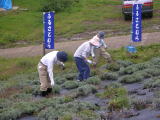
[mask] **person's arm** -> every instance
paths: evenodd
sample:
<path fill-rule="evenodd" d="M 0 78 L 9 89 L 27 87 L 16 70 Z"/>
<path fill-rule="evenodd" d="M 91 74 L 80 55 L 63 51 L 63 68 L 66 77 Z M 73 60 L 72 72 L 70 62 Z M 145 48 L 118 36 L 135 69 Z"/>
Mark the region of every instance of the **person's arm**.
<path fill-rule="evenodd" d="M 53 63 L 51 61 L 49 64 L 48 62 L 47 71 L 51 82 L 51 86 L 55 85 L 54 84 L 54 80 L 53 71 Z"/>
<path fill-rule="evenodd" d="M 91 46 L 91 54 L 92 58 L 95 58 L 95 52 L 94 49 L 95 51 L 95 46 Z"/>
<path fill-rule="evenodd" d="M 101 39 L 102 45 L 103 46 L 106 48 L 108 47 L 106 43 L 105 44 L 104 39 Z"/>

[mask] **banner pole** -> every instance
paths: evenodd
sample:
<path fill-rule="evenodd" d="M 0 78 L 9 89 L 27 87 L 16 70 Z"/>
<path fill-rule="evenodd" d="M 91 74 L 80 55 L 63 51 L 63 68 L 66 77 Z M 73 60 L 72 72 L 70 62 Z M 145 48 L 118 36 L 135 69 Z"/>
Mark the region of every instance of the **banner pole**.
<path fill-rule="evenodd" d="M 43 57 L 45 54 L 45 43 L 43 41 Z"/>

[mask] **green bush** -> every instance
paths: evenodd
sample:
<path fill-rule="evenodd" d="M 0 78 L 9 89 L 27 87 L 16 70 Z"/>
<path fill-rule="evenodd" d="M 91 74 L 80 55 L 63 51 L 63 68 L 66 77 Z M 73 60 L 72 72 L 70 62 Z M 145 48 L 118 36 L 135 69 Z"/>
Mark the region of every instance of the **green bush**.
<path fill-rule="evenodd" d="M 128 84 L 142 81 L 144 77 L 142 76 L 140 75 L 142 74 L 137 74 L 139 73 L 136 74 L 123 76 L 120 80 L 121 83 L 127 83 Z"/>
<path fill-rule="evenodd" d="M 66 80 L 64 77 L 61 77 L 59 76 L 55 78 L 55 83 L 59 85 L 63 84 Z"/>
<path fill-rule="evenodd" d="M 77 115 L 75 114 L 82 112 L 80 111 L 89 110 L 95 111 L 93 110 L 98 110 L 98 108 L 93 104 L 92 104 L 85 102 L 73 101 L 75 102 L 63 104 L 58 104 L 54 107 L 49 107 L 43 110 L 38 114 L 39 120 L 53 120 L 60 119 L 64 120 L 61 118 L 67 118 L 65 119 L 69 118 L 67 119 L 73 118 L 71 117 Z M 83 113 L 81 117 L 85 116 L 87 116 Z"/>
<path fill-rule="evenodd" d="M 127 67 L 133 64 L 133 63 L 129 61 L 117 60 L 117 62 L 120 66 L 121 67 Z"/>
<path fill-rule="evenodd" d="M 72 120 L 73 116 L 72 118 L 72 113 L 65 113 L 64 115 L 59 117 L 59 120 Z"/>
<path fill-rule="evenodd" d="M 59 12 L 65 10 L 67 8 L 69 8 L 73 6 L 73 4 L 79 2 L 79 0 L 47 0 L 46 3 L 41 10 L 42 11 L 44 12 L 53 11 Z"/>
<path fill-rule="evenodd" d="M 78 113 L 78 117 L 82 118 L 80 119 L 83 120 L 100 120 L 101 119 L 100 115 L 95 112 L 91 110 L 84 110 Z"/>
<path fill-rule="evenodd" d="M 149 104 L 152 104 L 152 100 L 148 99 L 136 98 L 135 98 L 131 100 L 131 105 L 137 110 L 141 110 L 147 108 Z"/>
<path fill-rule="evenodd" d="M 106 69 L 112 71 L 119 71 L 120 69 L 120 65 L 115 63 L 111 63 L 113 64 L 106 64 Z"/>
<path fill-rule="evenodd" d="M 126 89 L 121 86 L 121 85 L 117 83 L 114 83 L 110 84 L 105 87 L 105 91 L 101 93 L 98 93 L 95 95 L 101 98 L 112 98 L 124 96 L 127 96 L 128 93 Z"/>
<path fill-rule="evenodd" d="M 129 106 L 129 100 L 127 96 L 120 96 L 122 97 L 117 97 L 110 100 L 108 104 L 108 109 L 111 111 L 119 110 L 124 108 L 128 108 Z"/>
<path fill-rule="evenodd" d="M 156 65 L 160 65 L 160 57 L 155 57 L 157 58 L 153 58 L 149 61 L 153 64 Z"/>
<path fill-rule="evenodd" d="M 160 110 L 160 91 L 159 90 L 155 92 L 154 95 L 153 101 L 152 106 L 153 104 L 154 109 L 156 109 Z"/>
<path fill-rule="evenodd" d="M 141 63 L 137 64 L 134 64 L 125 68 L 120 69 L 119 74 L 122 75 L 129 74 L 133 74 L 135 72 L 140 71 L 146 69 L 150 67 L 150 64 L 146 63 Z"/>
<path fill-rule="evenodd" d="M 99 77 L 90 77 L 89 80 L 88 78 L 86 82 L 89 84 L 97 85 L 100 84 L 101 81 Z"/>
<path fill-rule="evenodd" d="M 59 94 L 60 94 L 61 86 L 57 85 L 54 85 L 52 89 L 52 93 Z"/>
<path fill-rule="evenodd" d="M 95 86 L 91 85 L 86 85 L 79 87 L 77 90 L 77 95 L 80 96 L 86 96 L 90 94 L 91 93 L 95 93 L 97 91 Z"/>
<path fill-rule="evenodd" d="M 160 76 L 160 69 L 154 68 L 150 68 L 146 69 L 143 71 L 152 76 Z"/>
<path fill-rule="evenodd" d="M 111 72 L 107 72 L 105 73 L 100 76 L 101 78 L 101 80 L 117 80 L 118 78 L 118 74 L 116 73 Z"/>
<path fill-rule="evenodd" d="M 160 87 L 160 78 L 157 78 L 149 80 L 144 83 L 144 88 L 153 88 Z"/>
<path fill-rule="evenodd" d="M 138 70 L 134 67 L 132 66 L 128 66 L 130 67 L 122 68 L 120 69 L 119 74 L 120 75 L 132 74 L 133 73 Z"/>
<path fill-rule="evenodd" d="M 65 75 L 65 78 L 68 80 L 75 80 L 77 76 L 77 73 L 69 73 Z"/>
<path fill-rule="evenodd" d="M 73 89 L 78 87 L 79 85 L 77 81 L 66 81 L 62 86 L 67 89 Z"/>

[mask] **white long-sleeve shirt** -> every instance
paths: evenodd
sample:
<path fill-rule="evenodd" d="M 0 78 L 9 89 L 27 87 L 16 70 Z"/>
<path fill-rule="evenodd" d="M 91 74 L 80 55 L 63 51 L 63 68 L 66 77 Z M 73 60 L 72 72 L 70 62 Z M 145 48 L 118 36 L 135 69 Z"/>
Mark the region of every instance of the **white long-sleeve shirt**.
<path fill-rule="evenodd" d="M 53 74 L 53 70 L 54 64 L 57 64 L 64 65 L 63 62 L 58 61 L 57 56 L 58 51 L 53 51 L 49 53 L 42 57 L 42 59 L 40 60 L 43 64 L 47 66 L 47 71 L 49 75 L 49 77 L 52 83 L 53 81 L 54 83 L 54 79 L 53 76 L 54 78 Z"/>
<path fill-rule="evenodd" d="M 95 51 L 94 53 L 95 48 L 99 48 L 102 47 L 107 48 L 108 47 L 106 43 L 105 43 L 103 39 L 100 39 L 99 41 L 100 45 L 98 46 L 92 46 L 91 49 L 91 53 L 92 57 L 95 57 Z"/>
<path fill-rule="evenodd" d="M 91 46 L 92 46 L 88 40 L 87 42 L 85 42 L 79 46 L 75 53 L 74 52 L 74 57 L 86 58 L 90 56 L 91 54 Z"/>

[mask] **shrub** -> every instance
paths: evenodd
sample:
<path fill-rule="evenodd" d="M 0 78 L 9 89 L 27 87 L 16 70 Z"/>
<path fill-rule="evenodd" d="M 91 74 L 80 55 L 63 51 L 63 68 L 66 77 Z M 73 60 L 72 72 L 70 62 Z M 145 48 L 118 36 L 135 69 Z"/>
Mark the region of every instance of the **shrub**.
<path fill-rule="evenodd" d="M 125 108 L 129 107 L 129 100 L 127 96 L 128 94 L 127 90 L 120 85 L 121 84 L 115 83 L 111 83 L 113 84 L 110 84 L 106 87 L 104 92 L 102 93 L 96 94 L 98 97 L 103 98 L 110 98 L 108 108 L 110 111 L 122 109 L 122 108 L 127 107 Z"/>
<path fill-rule="evenodd" d="M 148 99 L 136 98 L 134 99 L 132 99 L 131 102 L 132 106 L 137 110 L 141 110 L 147 108 L 149 104 L 152 104 L 152 100 Z"/>
<path fill-rule="evenodd" d="M 154 68 L 148 68 L 150 69 L 145 69 L 144 72 L 146 72 L 148 74 L 152 76 L 160 76 L 160 69 Z"/>
<path fill-rule="evenodd" d="M 95 93 L 97 91 L 95 86 L 91 85 L 86 85 L 79 87 L 77 90 L 77 95 L 80 96 L 85 96 L 90 94 L 91 93 Z"/>
<path fill-rule="evenodd" d="M 119 71 L 120 69 L 120 65 L 115 63 L 111 63 L 113 64 L 106 64 L 106 69 L 112 71 Z"/>
<path fill-rule="evenodd" d="M 132 62 L 128 61 L 118 60 L 117 62 L 120 66 L 121 67 L 127 67 L 133 64 Z"/>
<path fill-rule="evenodd" d="M 153 104 L 154 109 L 156 109 L 160 110 L 160 91 L 159 90 L 155 92 L 154 95 L 153 101 L 152 106 Z"/>
<path fill-rule="evenodd" d="M 67 89 L 73 89 L 78 87 L 79 85 L 77 81 L 66 81 L 62 86 Z"/>
<path fill-rule="evenodd" d="M 31 85 L 40 85 L 40 81 L 38 80 L 33 80 L 32 82 L 31 80 Z"/>
<path fill-rule="evenodd" d="M 66 113 L 62 116 L 60 116 L 59 120 L 72 120 L 72 113 Z"/>
<path fill-rule="evenodd" d="M 101 81 L 99 77 L 90 77 L 89 80 L 88 78 L 86 82 L 89 84 L 97 85 L 100 84 Z"/>
<path fill-rule="evenodd" d="M 151 88 L 160 87 L 160 78 L 157 78 L 149 80 L 148 81 L 144 83 L 144 88 L 146 89 L 147 88 Z"/>
<path fill-rule="evenodd" d="M 120 68 L 119 75 L 131 74 L 134 73 L 137 69 L 135 67 L 131 66 L 125 68 L 121 68 L 121 70 Z"/>
<path fill-rule="evenodd" d="M 117 80 L 118 78 L 118 77 L 117 73 L 107 72 L 101 75 L 101 80 Z"/>
<path fill-rule="evenodd" d="M 77 73 L 68 73 L 70 74 L 66 74 L 65 77 L 67 80 L 75 80 L 77 76 Z"/>
<path fill-rule="evenodd" d="M 134 74 L 132 73 L 139 71 L 146 69 L 150 67 L 150 64 L 146 63 L 141 63 L 137 64 L 134 64 L 125 68 L 121 68 L 119 72 L 120 75 L 130 74 Z"/>
<path fill-rule="evenodd" d="M 64 77 L 56 77 L 55 80 L 56 84 L 60 85 L 64 83 L 66 80 Z"/>
<path fill-rule="evenodd" d="M 100 115 L 95 112 L 91 110 L 84 110 L 80 112 L 79 111 L 78 116 L 83 120 L 100 120 L 101 119 Z"/>
<path fill-rule="evenodd" d="M 160 65 L 160 57 L 156 57 L 158 58 L 153 58 L 149 61 L 153 64 L 156 65 Z"/>
<path fill-rule="evenodd" d="M 52 91 L 52 93 L 59 94 L 60 94 L 61 86 L 57 85 L 54 85 Z"/>
<path fill-rule="evenodd" d="M 108 109 L 111 111 L 119 110 L 124 108 L 128 108 L 129 106 L 129 100 L 127 96 L 121 96 L 123 97 L 118 97 L 114 98 L 109 101 Z"/>
<path fill-rule="evenodd" d="M 121 84 L 116 83 L 112 83 L 112 84 L 107 85 L 104 92 L 102 93 L 98 93 L 95 95 L 101 98 L 113 98 L 117 97 L 126 96 L 127 94 L 127 90 L 120 85 Z"/>
<path fill-rule="evenodd" d="M 79 2 L 79 0 L 47 0 L 46 3 L 41 10 L 42 11 L 46 12 L 51 11 L 56 11 L 57 12 L 65 10 L 64 9 L 72 7 L 74 3 Z"/>
<path fill-rule="evenodd" d="M 136 73 L 138 74 L 128 75 L 127 75 L 121 78 L 120 81 L 122 83 L 127 83 L 128 84 L 142 81 L 143 80 L 143 76 L 140 75 L 142 74 L 140 74 Z"/>
<path fill-rule="evenodd" d="M 49 107 L 41 111 L 38 116 L 39 118 L 39 120 L 52 120 L 66 118 L 70 119 L 73 116 L 77 113 L 80 113 L 81 111 L 88 110 L 97 110 L 98 108 L 93 104 L 92 104 L 85 102 L 73 101 L 75 102 L 63 104 L 58 104 L 54 107 Z M 83 114 L 82 116 L 84 116 Z"/>

